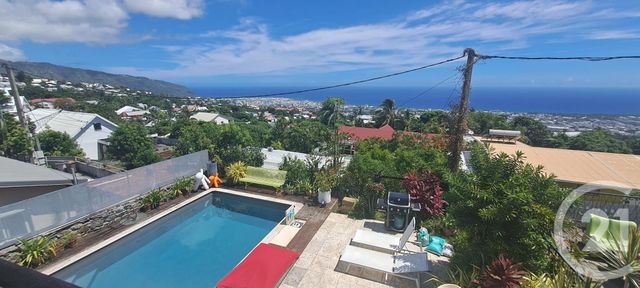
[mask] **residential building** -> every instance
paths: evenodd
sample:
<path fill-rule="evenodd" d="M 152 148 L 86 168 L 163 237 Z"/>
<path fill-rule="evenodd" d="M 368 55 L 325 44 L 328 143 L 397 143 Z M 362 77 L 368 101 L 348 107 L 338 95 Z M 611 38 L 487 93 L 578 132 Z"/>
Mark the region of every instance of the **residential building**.
<path fill-rule="evenodd" d="M 119 117 L 122 113 L 136 111 L 140 111 L 141 109 L 135 107 L 129 106 L 124 106 L 119 109 L 115 111 L 118 116 L 119 114 Z"/>
<path fill-rule="evenodd" d="M 27 163 L 4 157 L 0 157 L 0 206 L 6 205 L 20 201 L 73 185 L 74 181 L 73 175 L 52 169 Z"/>
<path fill-rule="evenodd" d="M 524 161 L 534 165 L 543 165 L 546 172 L 554 174 L 557 181 L 564 186 L 573 188 L 583 184 L 598 181 L 605 181 L 619 183 L 625 186 L 631 187 L 635 190 L 640 190 L 640 156 L 636 155 L 574 150 L 553 148 L 533 147 L 520 142 L 513 143 L 504 143 L 488 142 L 490 147 L 494 149 L 494 153 L 499 153 L 503 152 L 510 155 L 514 155 L 518 151 L 523 152 L 525 156 Z"/>
<path fill-rule="evenodd" d="M 3 105 L 2 106 L 3 113 L 4 112 L 10 113 L 16 115 L 17 113 L 16 104 L 13 97 L 9 94 L 11 90 L 9 89 L 0 89 L 5 91 L 5 95 L 9 97 L 9 98 L 8 102 Z M 31 109 L 31 108 L 28 101 L 24 96 L 20 96 L 21 102 L 23 109 L 23 111 L 27 111 Z"/>
<path fill-rule="evenodd" d="M 379 128 L 372 128 L 348 126 L 338 126 L 338 133 L 349 136 L 348 137 L 344 144 L 345 146 L 343 153 L 347 154 L 353 154 L 355 149 L 355 144 L 361 141 L 375 138 L 385 140 L 392 140 L 396 131 L 390 125 L 385 125 Z M 438 134 L 419 133 L 403 131 L 401 133 L 405 136 L 424 139 L 428 140 L 436 138 Z M 443 145 L 443 143 L 436 143 L 439 145 Z"/>
<path fill-rule="evenodd" d="M 342 126 L 338 127 L 338 133 L 343 134 L 349 135 L 350 142 L 354 143 L 373 138 L 377 138 L 385 140 L 391 140 L 395 131 L 390 125 L 385 125 L 379 128 L 353 127 L 355 126 Z"/>
<path fill-rule="evenodd" d="M 124 120 L 131 121 L 131 120 L 138 121 L 146 121 L 147 119 L 147 115 L 151 113 L 150 112 L 146 110 L 136 110 L 138 111 L 134 111 L 124 112 L 118 115 Z"/>
<path fill-rule="evenodd" d="M 284 161 L 284 157 L 295 158 L 305 161 L 311 156 L 308 154 L 302 153 L 283 150 L 277 150 L 269 148 L 264 148 L 260 150 L 265 157 L 262 168 L 278 170 Z M 321 166 L 332 158 L 319 156 L 321 161 Z"/>
<path fill-rule="evenodd" d="M 76 141 L 83 150 L 89 159 L 100 160 L 104 157 L 103 152 L 104 148 L 102 144 L 99 144 L 99 140 L 108 138 L 112 132 L 116 130 L 118 126 L 100 115 L 91 113 L 74 112 L 57 109 L 36 109 L 26 114 L 36 126 L 36 133 L 49 129 L 69 134 L 72 139 Z"/>
<path fill-rule="evenodd" d="M 29 101 L 29 103 L 35 106 L 40 106 L 41 108 L 54 109 L 58 106 L 63 105 L 71 105 L 75 103 L 75 100 L 72 98 L 42 98 L 38 99 L 33 99 Z"/>
<path fill-rule="evenodd" d="M 213 122 L 217 124 L 227 124 L 231 121 L 230 120 L 229 118 L 216 113 L 202 112 L 198 112 L 193 115 L 189 118 L 199 121 L 209 122 Z"/>

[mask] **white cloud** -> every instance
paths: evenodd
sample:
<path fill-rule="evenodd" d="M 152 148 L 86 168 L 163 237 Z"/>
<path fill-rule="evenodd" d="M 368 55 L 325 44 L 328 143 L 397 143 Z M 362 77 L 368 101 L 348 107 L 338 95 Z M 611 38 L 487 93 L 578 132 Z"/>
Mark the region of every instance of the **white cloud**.
<path fill-rule="evenodd" d="M 589 34 L 589 39 L 602 40 L 625 39 L 640 39 L 640 31 L 625 31 L 615 30 L 612 30 L 608 31 L 595 31 Z"/>
<path fill-rule="evenodd" d="M 145 1 L 123 0 L 64 0 L 60 1 L 48 0 L 22 0 L 18 1 L 0 0 L 0 40 L 10 41 L 21 40 L 28 40 L 40 43 L 73 42 L 92 44 L 114 43 L 124 41 L 122 35 L 128 24 L 130 13 L 142 13 L 155 17 L 170 17 L 180 19 L 190 19 L 201 15 L 204 8 L 202 1 L 178 0 L 152 0 Z"/>
<path fill-rule="evenodd" d="M 23 52 L 19 49 L 0 43 L 0 59 L 12 61 L 16 61 L 25 60 L 26 58 Z"/>
<path fill-rule="evenodd" d="M 565 41 L 573 41 L 590 38 L 585 32 L 603 28 L 601 23 L 612 19 L 612 15 L 618 17 L 636 17 L 638 12 L 603 9 L 590 1 L 574 2 L 550 0 L 480 3 L 468 3 L 457 0 L 434 5 L 408 14 L 398 20 L 381 23 L 335 28 L 325 28 L 277 38 L 271 34 L 267 25 L 252 18 L 243 18 L 239 25 L 228 30 L 209 31 L 199 35 L 203 39 L 196 44 L 174 45 L 162 47 L 171 57 L 176 67 L 172 69 L 137 69 L 133 67 L 119 67 L 112 70 L 160 78 L 183 78 L 203 76 L 308 73 L 357 70 L 370 68 L 394 70 L 426 64 L 460 54 L 465 47 L 473 47 L 486 54 L 496 53 L 506 50 L 527 48 L 533 38 L 544 36 L 546 41 L 561 38 Z"/>
<path fill-rule="evenodd" d="M 159 17 L 174 18 L 184 20 L 188 20 L 197 17 L 202 16 L 204 11 L 204 2 L 201 0 L 124 0 L 125 7 L 132 12 L 142 13 L 150 16 Z"/>

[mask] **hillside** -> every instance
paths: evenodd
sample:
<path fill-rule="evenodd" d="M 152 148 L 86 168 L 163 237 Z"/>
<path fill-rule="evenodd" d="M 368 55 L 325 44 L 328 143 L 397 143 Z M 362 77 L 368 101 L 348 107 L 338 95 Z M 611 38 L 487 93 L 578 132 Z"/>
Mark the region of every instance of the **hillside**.
<path fill-rule="evenodd" d="M 99 83 L 106 84 L 117 87 L 123 86 L 131 89 L 148 91 L 157 94 L 182 97 L 194 95 L 187 87 L 164 81 L 150 79 L 145 77 L 137 77 L 128 75 L 116 74 L 112 74 L 98 71 L 61 66 L 48 63 L 36 62 L 13 62 L 0 59 L 0 63 L 7 63 L 18 71 L 23 71 L 28 74 L 50 79 L 67 81 L 75 83 L 85 82 L 90 83 Z"/>

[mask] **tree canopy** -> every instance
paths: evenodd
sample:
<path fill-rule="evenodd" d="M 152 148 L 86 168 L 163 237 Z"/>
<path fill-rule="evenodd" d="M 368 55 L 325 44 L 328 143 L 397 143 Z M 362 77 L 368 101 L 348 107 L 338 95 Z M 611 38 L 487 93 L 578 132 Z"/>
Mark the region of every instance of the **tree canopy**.
<path fill-rule="evenodd" d="M 136 123 L 127 123 L 119 126 L 117 130 L 112 133 L 108 140 L 109 144 L 108 149 L 109 156 L 122 162 L 127 169 L 131 169 L 143 166 L 160 161 L 160 156 L 155 152 L 155 147 L 151 138 L 147 137 L 147 131 L 144 126 Z"/>
<path fill-rule="evenodd" d="M 480 144 L 473 146 L 471 163 L 474 168 L 473 173 L 449 173 L 447 181 L 449 189 L 444 195 L 449 204 L 447 211 L 455 221 L 457 233 L 453 240 L 456 251 L 452 262 L 462 266 L 481 265 L 482 259 L 492 259 L 500 254 L 505 253 L 517 261 L 522 262 L 529 271 L 542 272 L 551 266 L 547 238 L 553 229 L 555 213 L 566 193 L 556 185 L 554 178 L 544 173 L 541 166 L 533 166 L 524 162 L 524 156 L 520 154 L 513 156 L 505 154 L 493 155 Z"/>
<path fill-rule="evenodd" d="M 46 156 L 69 156 L 84 157 L 85 155 L 84 151 L 78 146 L 77 142 L 72 139 L 67 133 L 50 130 L 46 130 L 37 134 L 38 139 L 40 143 L 40 146 Z"/>
<path fill-rule="evenodd" d="M 374 120 L 376 124 L 376 127 L 380 127 L 386 125 L 393 125 L 395 120 L 396 112 L 396 105 L 394 99 L 384 99 L 380 105 L 378 110 L 376 111 Z"/>

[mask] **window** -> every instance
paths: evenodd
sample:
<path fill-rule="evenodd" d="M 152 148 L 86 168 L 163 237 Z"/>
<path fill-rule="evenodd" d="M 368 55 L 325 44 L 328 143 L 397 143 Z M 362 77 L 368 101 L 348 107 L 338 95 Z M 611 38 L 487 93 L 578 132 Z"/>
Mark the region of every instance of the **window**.
<path fill-rule="evenodd" d="M 102 127 L 101 128 L 101 123 L 95 123 L 94 122 L 93 127 L 95 131 L 100 131 Z"/>

